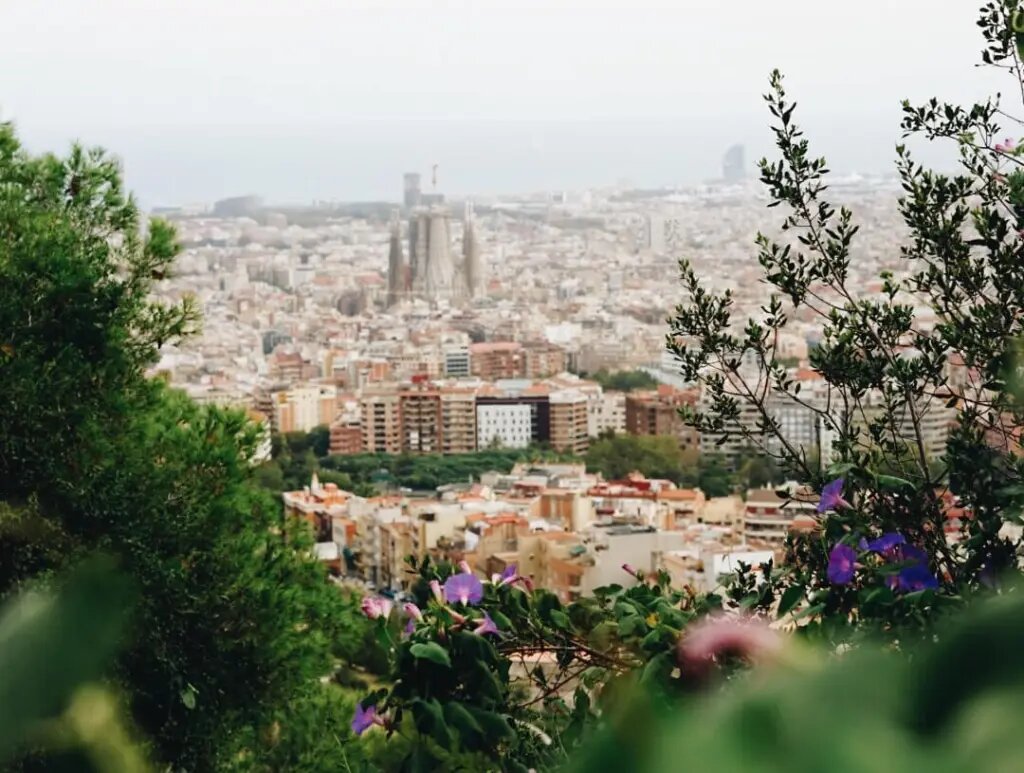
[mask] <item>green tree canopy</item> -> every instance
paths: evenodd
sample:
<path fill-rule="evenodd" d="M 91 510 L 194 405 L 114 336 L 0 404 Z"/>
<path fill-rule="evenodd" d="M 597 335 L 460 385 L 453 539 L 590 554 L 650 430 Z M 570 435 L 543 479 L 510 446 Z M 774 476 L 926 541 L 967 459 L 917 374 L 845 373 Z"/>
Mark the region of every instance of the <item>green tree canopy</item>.
<path fill-rule="evenodd" d="M 155 219 L 142 226 L 134 201 L 122 192 L 118 165 L 99 151 L 74 148 L 68 157 L 32 156 L 21 148 L 10 125 L 0 125 L 0 416 L 0 595 L 63 571 L 82 556 L 98 551 L 113 555 L 140 599 L 128 620 L 129 636 L 110 676 L 123 691 L 133 719 L 150 740 L 154 760 L 175 770 L 213 770 L 239 758 L 257 765 L 269 750 L 257 738 L 282 707 L 301 715 L 303 701 L 333 667 L 329 643 L 347 618 L 339 613 L 342 596 L 326 583 L 321 567 L 310 558 L 301 533 L 285 540 L 277 504 L 250 484 L 256 430 L 240 412 L 198 406 L 145 375 L 161 347 L 196 329 L 192 304 L 162 305 L 149 299 L 155 283 L 169 272 L 177 249 L 171 227 Z M 346 737 L 344 716 L 336 728 L 319 730 Z"/>

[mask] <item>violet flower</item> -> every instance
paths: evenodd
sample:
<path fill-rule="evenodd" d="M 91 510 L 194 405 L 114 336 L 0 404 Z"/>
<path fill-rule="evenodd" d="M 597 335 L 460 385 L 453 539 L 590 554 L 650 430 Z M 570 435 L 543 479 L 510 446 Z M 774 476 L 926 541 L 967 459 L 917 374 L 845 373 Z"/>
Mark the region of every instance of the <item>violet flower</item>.
<path fill-rule="evenodd" d="M 911 592 L 937 588 L 939 584 L 937 579 L 931 572 L 928 566 L 928 553 L 923 549 L 913 545 L 904 544 L 895 549 L 898 561 L 911 563 L 900 571 L 896 578 L 896 586 L 900 591 Z"/>
<path fill-rule="evenodd" d="M 375 724 L 382 724 L 383 720 L 380 718 L 374 705 L 364 708 L 361 702 L 356 704 L 355 714 L 351 724 L 351 729 L 356 735 L 360 735 Z"/>
<path fill-rule="evenodd" d="M 827 573 L 829 581 L 835 585 L 847 585 L 853 580 L 855 573 L 856 551 L 851 546 L 840 543 L 834 546 L 830 552 Z"/>
<path fill-rule="evenodd" d="M 407 621 L 407 622 L 403 630 L 403 638 L 407 638 L 412 635 L 415 629 L 415 621 L 411 616 Z"/>
<path fill-rule="evenodd" d="M 894 552 L 897 546 L 904 545 L 906 541 L 903 535 L 898 532 L 889 532 L 884 534 L 880 537 L 867 543 L 867 550 L 879 553 L 890 557 Z"/>
<path fill-rule="evenodd" d="M 823 513 L 830 510 L 834 510 L 841 507 L 846 508 L 852 508 L 851 504 L 843 498 L 842 493 L 844 482 L 844 478 L 837 478 L 824 486 L 822 490 L 817 508 L 817 513 Z"/>
<path fill-rule="evenodd" d="M 514 582 L 518 575 L 517 570 L 517 564 L 510 564 L 505 568 L 500 577 L 500 584 L 504 585 Z"/>
<path fill-rule="evenodd" d="M 475 575 L 464 573 L 450 576 L 444 584 L 444 596 L 448 603 L 476 604 L 480 602 L 483 597 L 483 586 L 481 582 Z"/>
<path fill-rule="evenodd" d="M 474 628 L 472 632 L 478 635 L 491 634 L 498 635 L 500 632 L 498 628 L 486 611 L 484 611 L 483 618 L 479 624 Z"/>

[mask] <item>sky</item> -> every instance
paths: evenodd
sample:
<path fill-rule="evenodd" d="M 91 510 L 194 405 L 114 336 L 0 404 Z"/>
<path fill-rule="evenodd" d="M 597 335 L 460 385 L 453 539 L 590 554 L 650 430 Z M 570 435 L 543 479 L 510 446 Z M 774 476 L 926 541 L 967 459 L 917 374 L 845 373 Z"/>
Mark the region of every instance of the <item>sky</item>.
<path fill-rule="evenodd" d="M 440 189 L 459 194 L 575 189 L 627 180 L 638 186 L 689 184 L 717 176 L 725 148 L 738 141 L 747 147 L 749 162 L 773 149 L 762 97 L 771 68 L 780 67 L 815 152 L 827 155 L 836 171 L 890 171 L 899 134 L 900 100 L 932 97 L 968 102 L 1014 84 L 975 66 L 981 46 L 973 0 L 861 0 L 857 4 L 825 0 L 680 0 L 662 3 L 549 0 L 545 3 L 258 0 L 0 0 L 0 119 L 12 120 L 29 149 L 63 151 L 73 140 L 106 147 L 122 159 L 128 183 L 147 206 L 197 202 L 254 192 L 274 201 L 399 199 L 402 171 L 423 171 L 438 163 Z"/>

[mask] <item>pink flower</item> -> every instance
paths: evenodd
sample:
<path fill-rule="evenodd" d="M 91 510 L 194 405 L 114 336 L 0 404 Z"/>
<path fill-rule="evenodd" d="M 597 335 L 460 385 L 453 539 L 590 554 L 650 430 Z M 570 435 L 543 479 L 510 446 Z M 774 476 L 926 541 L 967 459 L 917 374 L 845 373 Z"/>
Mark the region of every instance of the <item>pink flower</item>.
<path fill-rule="evenodd" d="M 491 634 L 498 635 L 500 631 L 487 612 L 485 611 L 481 622 L 474 628 L 473 633 L 478 635 Z"/>
<path fill-rule="evenodd" d="M 635 577 L 638 575 L 638 571 L 634 567 L 628 563 L 623 563 L 621 568 L 626 572 L 631 575 Z"/>
<path fill-rule="evenodd" d="M 1015 141 L 1011 138 L 1007 138 L 1001 143 L 997 143 L 994 147 L 995 150 L 1000 153 L 1012 153 L 1015 149 Z"/>
<path fill-rule="evenodd" d="M 517 580 L 522 583 L 527 593 L 532 593 L 534 589 L 534 584 L 531 578 L 524 576 L 520 575 Z"/>
<path fill-rule="evenodd" d="M 765 623 L 747 618 L 709 617 L 691 628 L 680 641 L 678 647 L 678 658 L 682 671 L 694 679 L 702 680 L 709 676 L 715 664 L 728 657 L 736 657 L 751 661 L 761 660 L 776 654 L 782 647 L 782 638 Z"/>
<path fill-rule="evenodd" d="M 469 564 L 464 559 L 458 563 L 461 572 L 465 574 L 473 574 L 472 570 Z"/>
<path fill-rule="evenodd" d="M 433 596 L 438 603 L 442 605 L 444 604 L 444 595 L 439 581 L 435 579 L 430 581 L 429 583 Z"/>
<path fill-rule="evenodd" d="M 393 606 L 393 602 L 384 598 L 367 596 L 362 599 L 361 606 L 361 610 L 369 619 L 375 619 L 389 616 Z"/>
<path fill-rule="evenodd" d="M 411 602 L 406 602 L 403 606 L 404 611 L 409 617 L 418 621 L 422 621 L 423 617 L 421 611 L 417 605 Z"/>

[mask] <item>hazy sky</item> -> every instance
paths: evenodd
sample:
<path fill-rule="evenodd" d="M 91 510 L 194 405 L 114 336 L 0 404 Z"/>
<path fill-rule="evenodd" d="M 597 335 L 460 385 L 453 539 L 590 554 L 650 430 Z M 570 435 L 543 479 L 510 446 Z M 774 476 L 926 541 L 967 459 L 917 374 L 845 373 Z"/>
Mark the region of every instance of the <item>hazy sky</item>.
<path fill-rule="evenodd" d="M 673 3 L 587 2 L 503 3 L 276 0 L 0 0 L 0 117 L 13 120 L 31 149 L 63 149 L 71 139 L 107 146 L 123 158 L 129 182 L 147 204 L 178 203 L 252 191 L 280 200 L 398 198 L 401 171 L 440 164 L 441 187 L 457 193 L 605 185 L 624 177 L 644 186 L 695 181 L 716 176 L 725 146 L 744 141 L 751 157 L 770 151 L 771 137 L 761 99 L 771 67 L 781 67 L 812 141 L 840 169 L 889 169 L 898 135 L 899 100 L 937 96 L 966 101 L 1008 84 L 973 66 L 981 49 L 973 0 L 774 0 L 679 0 Z"/>

